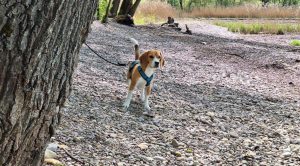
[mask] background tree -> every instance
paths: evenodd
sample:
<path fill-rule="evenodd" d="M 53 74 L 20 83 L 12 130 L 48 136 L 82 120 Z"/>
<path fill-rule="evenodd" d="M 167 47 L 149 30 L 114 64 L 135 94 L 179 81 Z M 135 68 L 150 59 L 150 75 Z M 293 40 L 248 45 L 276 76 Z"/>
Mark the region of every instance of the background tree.
<path fill-rule="evenodd" d="M 80 48 L 88 33 L 88 29 L 91 23 L 98 4 L 98 0 L 89 0 L 85 1 L 79 0 L 50 1 L 45 0 L 27 1 L 18 2 L 6 1 L 0 3 L 0 165 L 17 166 L 30 166 L 41 165 L 42 158 L 44 153 L 45 146 L 51 136 L 53 135 L 60 118 L 59 113 L 63 108 L 66 100 L 70 93 L 70 88 L 72 84 L 72 76 L 78 61 L 78 53 Z"/>
<path fill-rule="evenodd" d="M 110 8 L 110 13 L 109 17 L 113 18 L 113 17 L 117 16 L 118 11 L 120 4 L 121 0 L 113 0 L 111 10 Z"/>
<path fill-rule="evenodd" d="M 134 4 L 131 6 L 128 14 L 132 16 L 133 17 L 141 1 L 142 0 L 136 0 Z"/>
<path fill-rule="evenodd" d="M 124 15 L 128 14 L 131 7 L 133 3 L 132 1 L 134 0 L 123 0 L 121 5 L 120 10 L 118 14 L 119 15 Z"/>

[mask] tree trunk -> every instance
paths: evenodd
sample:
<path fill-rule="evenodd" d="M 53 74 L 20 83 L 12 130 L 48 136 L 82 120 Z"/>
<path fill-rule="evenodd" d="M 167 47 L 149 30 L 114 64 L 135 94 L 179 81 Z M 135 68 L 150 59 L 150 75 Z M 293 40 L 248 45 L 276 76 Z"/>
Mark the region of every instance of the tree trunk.
<path fill-rule="evenodd" d="M 70 88 L 72 84 L 72 76 L 78 61 L 78 53 L 80 48 L 88 33 L 88 29 L 93 19 L 98 2 L 98 0 L 62 0 L 58 1 L 50 0 L 33 0 L 31 1 L 1 1 L 0 6 L 0 165 L 11 166 L 32 166 L 41 165 L 42 160 L 46 144 L 54 133 L 54 130 L 58 124 L 60 118 L 59 114 L 70 93 Z"/>
<path fill-rule="evenodd" d="M 117 16 L 117 14 L 120 4 L 120 0 L 113 0 L 111 10 L 110 8 L 110 13 L 109 17 L 115 18 L 113 17 Z"/>
<path fill-rule="evenodd" d="M 183 10 L 183 0 L 179 0 L 180 5 L 180 9 Z"/>
<path fill-rule="evenodd" d="M 107 5 L 105 15 L 103 17 L 101 22 L 103 23 L 107 23 L 108 15 L 111 3 L 111 0 L 109 0 L 108 4 Z"/>
<path fill-rule="evenodd" d="M 133 17 L 136 11 L 139 4 L 140 4 L 141 0 L 136 0 L 135 2 L 131 7 L 128 14 L 129 14 Z"/>
<path fill-rule="evenodd" d="M 128 14 L 130 9 L 132 5 L 132 0 L 123 0 L 120 10 L 118 15 L 127 15 Z"/>

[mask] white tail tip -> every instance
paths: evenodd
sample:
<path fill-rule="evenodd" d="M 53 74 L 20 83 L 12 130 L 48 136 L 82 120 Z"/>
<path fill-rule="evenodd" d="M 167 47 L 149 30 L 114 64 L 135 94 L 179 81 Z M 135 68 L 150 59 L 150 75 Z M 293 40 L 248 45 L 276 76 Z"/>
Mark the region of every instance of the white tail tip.
<path fill-rule="evenodd" d="M 130 38 L 131 42 L 135 43 L 133 44 L 135 45 L 139 45 L 138 41 L 135 39 L 134 38 Z"/>

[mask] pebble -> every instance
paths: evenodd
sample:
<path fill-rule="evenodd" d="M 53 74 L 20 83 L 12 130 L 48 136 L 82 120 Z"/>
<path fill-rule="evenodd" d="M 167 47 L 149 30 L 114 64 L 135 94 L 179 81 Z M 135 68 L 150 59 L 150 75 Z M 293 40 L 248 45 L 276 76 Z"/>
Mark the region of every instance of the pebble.
<path fill-rule="evenodd" d="M 84 138 L 82 137 L 74 137 L 73 140 L 75 142 L 82 142 Z"/>
<path fill-rule="evenodd" d="M 291 156 L 291 152 L 287 151 L 285 152 L 283 152 L 282 155 L 284 157 L 290 157 Z"/>
<path fill-rule="evenodd" d="M 44 157 L 46 159 L 53 159 L 57 158 L 57 154 L 54 152 L 48 149 L 46 149 Z"/>
<path fill-rule="evenodd" d="M 300 151 L 300 145 L 296 144 L 291 144 L 290 147 L 291 151 L 297 153 L 299 153 Z"/>
<path fill-rule="evenodd" d="M 48 143 L 47 149 L 52 151 L 55 152 L 57 151 L 58 145 L 59 144 L 54 143 L 50 143 L 49 145 Z"/>
<path fill-rule="evenodd" d="M 300 144 L 300 138 L 296 138 L 298 139 L 291 139 L 290 142 L 292 144 Z"/>
<path fill-rule="evenodd" d="M 193 161 L 193 157 L 189 157 L 185 159 L 188 161 Z"/>
<path fill-rule="evenodd" d="M 117 166 L 125 166 L 125 163 L 123 162 L 119 162 L 118 161 Z"/>
<path fill-rule="evenodd" d="M 215 117 L 215 113 L 213 112 L 207 112 L 206 115 L 212 118 L 213 117 Z"/>
<path fill-rule="evenodd" d="M 246 152 L 245 157 L 250 158 L 254 158 L 256 155 L 257 154 L 253 151 L 249 151 L 251 150 L 247 151 L 247 154 Z"/>
<path fill-rule="evenodd" d="M 163 157 L 159 156 L 155 156 L 154 159 L 157 160 L 164 161 L 166 159 Z"/>
<path fill-rule="evenodd" d="M 142 143 L 137 146 L 142 150 L 144 150 L 148 148 L 148 144 L 146 143 Z"/>
<path fill-rule="evenodd" d="M 185 159 L 183 158 L 185 157 L 176 157 L 176 160 L 180 161 Z"/>
<path fill-rule="evenodd" d="M 175 148 L 178 148 L 179 146 L 179 144 L 176 139 L 172 139 L 171 145 Z"/>
<path fill-rule="evenodd" d="M 181 157 L 183 155 L 178 151 L 174 152 L 171 152 L 171 154 L 175 155 L 177 157 Z"/>
<path fill-rule="evenodd" d="M 229 137 L 230 136 L 234 138 L 238 138 L 239 136 L 237 133 L 232 131 L 232 132 L 229 133 Z"/>

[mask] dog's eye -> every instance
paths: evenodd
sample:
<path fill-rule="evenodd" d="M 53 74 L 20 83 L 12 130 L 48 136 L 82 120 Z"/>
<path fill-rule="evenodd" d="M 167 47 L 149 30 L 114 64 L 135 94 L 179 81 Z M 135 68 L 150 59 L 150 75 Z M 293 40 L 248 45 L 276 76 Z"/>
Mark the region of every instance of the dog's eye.
<path fill-rule="evenodd" d="M 155 57 L 151 55 L 150 58 L 153 59 Z"/>

